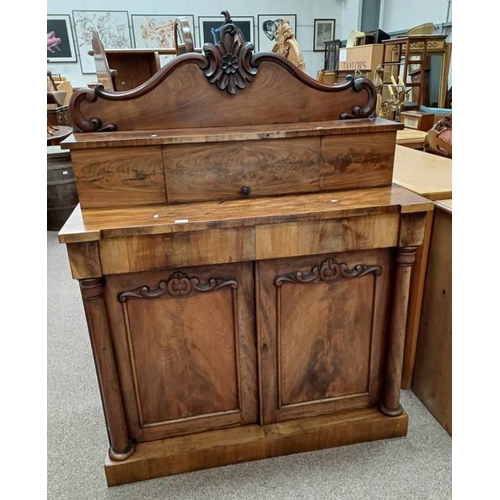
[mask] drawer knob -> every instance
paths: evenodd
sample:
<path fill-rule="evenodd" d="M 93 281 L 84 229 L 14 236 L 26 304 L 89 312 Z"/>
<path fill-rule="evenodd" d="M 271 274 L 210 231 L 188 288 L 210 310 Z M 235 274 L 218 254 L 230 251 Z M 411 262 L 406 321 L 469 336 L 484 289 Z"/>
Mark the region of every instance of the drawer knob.
<path fill-rule="evenodd" d="M 247 195 L 249 195 L 251 190 L 250 187 L 246 186 L 242 186 L 241 189 L 242 194 Z"/>

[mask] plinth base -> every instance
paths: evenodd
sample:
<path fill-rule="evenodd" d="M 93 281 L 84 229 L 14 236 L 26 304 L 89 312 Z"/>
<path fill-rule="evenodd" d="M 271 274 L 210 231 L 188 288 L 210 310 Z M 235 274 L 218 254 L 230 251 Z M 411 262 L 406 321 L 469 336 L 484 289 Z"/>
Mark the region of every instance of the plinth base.
<path fill-rule="evenodd" d="M 262 426 L 251 425 L 170 438 L 152 442 L 137 444 L 135 452 L 124 461 L 113 461 L 107 457 L 105 464 L 105 471 L 108 486 L 112 486 L 198 470 L 244 462 L 351 444 L 405 436 L 408 428 L 408 416 L 405 412 L 395 417 L 387 417 L 375 408 L 350 411 L 340 414 L 314 417 Z"/>

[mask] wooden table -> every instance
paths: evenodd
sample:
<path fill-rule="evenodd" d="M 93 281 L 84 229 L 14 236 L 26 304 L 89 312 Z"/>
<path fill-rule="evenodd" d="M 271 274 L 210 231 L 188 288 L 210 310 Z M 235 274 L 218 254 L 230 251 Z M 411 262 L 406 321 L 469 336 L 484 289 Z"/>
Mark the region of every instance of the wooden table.
<path fill-rule="evenodd" d="M 73 133 L 73 128 L 69 126 L 57 125 L 51 128 L 51 133 L 47 132 L 47 146 L 54 146 L 59 144 L 65 139 L 69 137 Z"/>
<path fill-rule="evenodd" d="M 452 160 L 450 159 L 398 145 L 396 145 L 395 161 L 393 179 L 394 183 L 404 187 L 430 200 L 444 200 L 452 198 Z M 426 223 L 424 241 L 417 251 L 416 261 L 414 265 L 411 286 L 412 293 L 409 306 L 407 330 L 402 380 L 402 388 L 408 390 L 411 386 L 415 360 L 415 355 L 421 316 L 422 301 L 426 276 L 427 259 L 430 245 L 433 217 L 429 216 Z"/>
<path fill-rule="evenodd" d="M 401 146 L 397 144 L 396 149 L 393 179 L 395 183 L 404 187 L 426 198 L 434 201 L 448 199 L 452 198 L 452 161 L 451 159 Z"/>
<path fill-rule="evenodd" d="M 422 150 L 424 149 L 425 140 L 427 136 L 427 132 L 422 131 L 408 128 L 397 131 L 396 144 L 404 146 L 415 149 Z"/>
<path fill-rule="evenodd" d="M 452 199 L 435 201 L 435 212 L 423 302 L 416 356 L 412 390 L 447 431 L 451 436 L 452 432 Z"/>

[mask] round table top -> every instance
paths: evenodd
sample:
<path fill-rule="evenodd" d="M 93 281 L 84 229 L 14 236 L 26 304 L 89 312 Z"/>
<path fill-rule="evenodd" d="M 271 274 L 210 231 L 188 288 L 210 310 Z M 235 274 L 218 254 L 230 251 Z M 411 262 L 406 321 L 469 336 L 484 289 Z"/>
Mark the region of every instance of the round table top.
<path fill-rule="evenodd" d="M 58 144 L 67 137 L 73 132 L 73 127 L 59 125 L 55 126 L 47 127 L 47 145 L 56 145 Z"/>

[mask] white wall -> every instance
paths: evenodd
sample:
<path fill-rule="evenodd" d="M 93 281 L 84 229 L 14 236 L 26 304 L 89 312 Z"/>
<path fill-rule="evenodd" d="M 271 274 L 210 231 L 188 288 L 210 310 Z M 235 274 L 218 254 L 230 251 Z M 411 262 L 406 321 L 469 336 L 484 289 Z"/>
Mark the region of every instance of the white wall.
<path fill-rule="evenodd" d="M 451 0 L 381 0 L 380 29 L 386 32 L 400 31 L 426 23 L 430 22 L 436 25 L 451 21 Z M 448 6 L 450 3 L 450 15 L 448 20 L 447 18 Z"/>
<path fill-rule="evenodd" d="M 306 73 L 316 78 L 318 70 L 323 68 L 323 53 L 312 51 L 314 19 L 336 19 L 336 38 L 345 40 L 351 31 L 360 27 L 361 0 L 276 0 L 272 3 L 268 0 L 216 0 L 209 2 L 198 0 L 179 0 L 175 1 L 159 0 L 90 0 L 47 0 L 47 14 L 72 14 L 72 10 L 126 10 L 130 14 L 193 14 L 195 19 L 194 35 L 199 41 L 198 16 L 218 16 L 222 10 L 228 10 L 232 16 L 254 16 L 256 34 L 257 32 L 257 15 L 262 14 L 297 14 L 296 37 L 301 47 L 306 65 Z M 451 27 L 441 28 L 442 23 L 451 22 L 451 0 L 448 19 L 448 0 L 381 0 L 380 28 L 386 32 L 403 31 L 422 23 L 431 22 L 438 26 L 437 32 L 448 34 L 447 41 L 451 42 Z M 73 86 L 84 86 L 96 80 L 95 75 L 82 74 L 79 62 L 74 63 L 54 63 L 46 65 L 52 72 L 61 74 L 71 81 Z"/>

